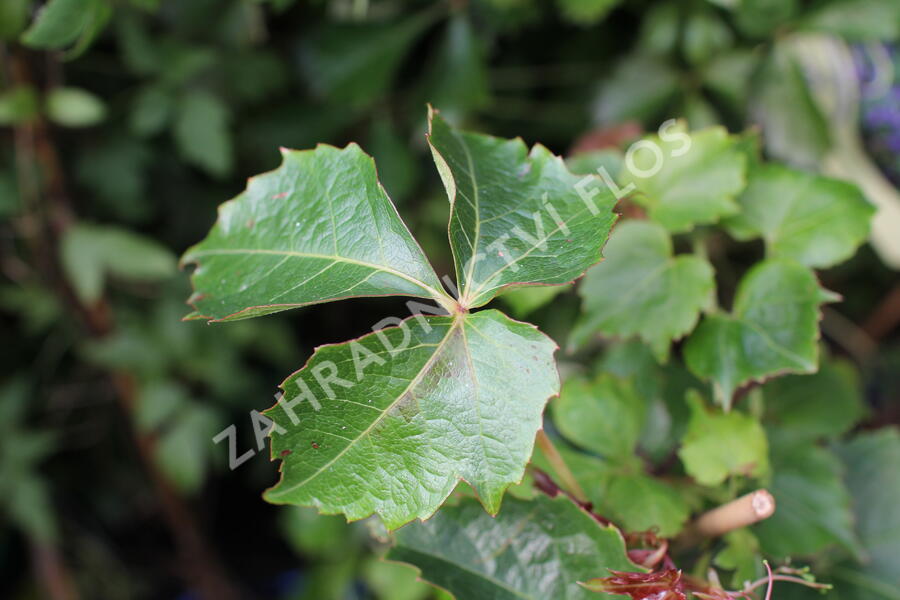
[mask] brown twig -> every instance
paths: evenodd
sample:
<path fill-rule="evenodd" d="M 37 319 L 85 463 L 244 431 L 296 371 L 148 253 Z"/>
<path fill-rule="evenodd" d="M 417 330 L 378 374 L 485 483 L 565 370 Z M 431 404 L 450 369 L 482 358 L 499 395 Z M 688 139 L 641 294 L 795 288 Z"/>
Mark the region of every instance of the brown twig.
<path fill-rule="evenodd" d="M 577 500 L 582 503 L 588 503 L 589 500 L 586 494 L 556 448 L 553 443 L 543 430 L 539 430 L 536 439 L 538 445 L 552 467 L 556 475 L 567 491 Z"/>
<path fill-rule="evenodd" d="M 748 526 L 770 517 L 775 512 L 775 499 L 765 488 L 750 493 L 709 511 L 700 516 L 689 529 L 702 537 L 716 537 L 737 529 Z"/>

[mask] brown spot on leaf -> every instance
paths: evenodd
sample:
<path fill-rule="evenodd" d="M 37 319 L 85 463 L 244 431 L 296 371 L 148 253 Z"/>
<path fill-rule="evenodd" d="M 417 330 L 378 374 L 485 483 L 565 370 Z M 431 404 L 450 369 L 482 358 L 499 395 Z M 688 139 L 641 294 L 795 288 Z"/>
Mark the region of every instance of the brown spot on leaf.
<path fill-rule="evenodd" d="M 293 453 L 292 452 L 290 449 L 285 449 L 281 451 L 280 454 L 281 457 L 285 457 Z"/>
<path fill-rule="evenodd" d="M 319 444 L 317 442 L 313 441 L 312 443 L 311 441 L 311 446 L 313 449 L 317 449 L 319 448 Z"/>

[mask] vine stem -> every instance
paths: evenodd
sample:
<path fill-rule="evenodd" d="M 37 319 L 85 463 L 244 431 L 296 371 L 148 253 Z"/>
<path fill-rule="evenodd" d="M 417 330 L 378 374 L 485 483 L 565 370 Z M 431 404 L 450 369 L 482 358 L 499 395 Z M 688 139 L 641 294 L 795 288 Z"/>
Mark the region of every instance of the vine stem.
<path fill-rule="evenodd" d="M 742 590 L 727 592 L 730 595 L 737 595 L 749 593 L 771 582 L 779 581 L 793 583 L 814 589 L 824 590 L 832 588 L 830 584 L 819 583 L 808 581 L 799 577 L 777 574 L 775 574 L 770 577 L 768 576 L 760 579 L 750 584 Z"/>
<path fill-rule="evenodd" d="M 568 492 L 578 501 L 586 504 L 589 503 L 589 499 L 558 451 L 553 443 L 542 428 L 538 431 L 536 441 L 541 450 L 550 463 L 555 473 Z"/>

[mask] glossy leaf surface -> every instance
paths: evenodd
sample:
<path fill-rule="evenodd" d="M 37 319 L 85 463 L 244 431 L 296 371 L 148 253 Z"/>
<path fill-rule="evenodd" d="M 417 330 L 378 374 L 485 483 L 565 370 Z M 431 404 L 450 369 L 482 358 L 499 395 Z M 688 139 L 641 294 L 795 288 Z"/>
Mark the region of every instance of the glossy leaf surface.
<path fill-rule="evenodd" d="M 559 390 L 553 355 L 555 344 L 532 326 L 510 320 L 501 313 L 491 310 L 460 317 L 414 317 L 395 328 L 385 329 L 350 342 L 320 347 L 302 370 L 289 377 L 281 386 L 285 392 L 281 402 L 266 413 L 276 424 L 272 435 L 272 455 L 283 460 L 281 481 L 266 493 L 267 501 L 316 506 L 323 514 L 344 513 L 350 521 L 378 513 L 389 528 L 431 516 L 463 477 L 473 488 L 487 511 L 497 513 L 504 490 L 522 478 L 547 399 Z"/>
<path fill-rule="evenodd" d="M 429 143 L 451 205 L 449 231 L 462 303 L 468 307 L 484 305 L 504 287 L 519 284 L 563 284 L 581 276 L 587 268 L 601 259 L 601 249 L 615 218 L 612 209 L 615 203 L 612 193 L 598 176 L 579 177 L 568 171 L 563 161 L 541 145 L 535 145 L 529 153 L 521 139 L 509 140 L 456 130 L 438 114 L 431 112 Z M 586 183 L 591 188 L 579 194 Z"/>
<path fill-rule="evenodd" d="M 450 591 L 457 598 L 488 600 L 532 599 L 537 600 L 588 600 L 601 597 L 580 587 L 576 582 L 586 580 L 601 569 L 636 569 L 627 558 L 623 539 L 615 527 L 603 527 L 591 516 L 562 495 L 552 498 L 539 494 L 530 502 L 509 498 L 496 519 L 486 515 L 473 500 L 465 500 L 457 506 L 446 506 L 433 518 L 423 523 L 409 524 L 394 534 L 395 544 L 388 554 L 388 559 L 410 563 L 419 568 L 425 580 Z"/>
<path fill-rule="evenodd" d="M 199 264 L 192 277 L 196 292 L 191 301 L 200 315 L 212 320 L 230 320 L 257 316 L 300 306 L 359 296 L 399 295 L 437 297 L 442 289 L 435 273 L 378 182 L 373 161 L 354 143 L 343 149 L 322 145 L 311 151 L 284 151 L 282 165 L 276 170 L 250 179 L 246 191 L 220 207 L 218 221 L 206 239 L 187 251 L 182 261 Z"/>

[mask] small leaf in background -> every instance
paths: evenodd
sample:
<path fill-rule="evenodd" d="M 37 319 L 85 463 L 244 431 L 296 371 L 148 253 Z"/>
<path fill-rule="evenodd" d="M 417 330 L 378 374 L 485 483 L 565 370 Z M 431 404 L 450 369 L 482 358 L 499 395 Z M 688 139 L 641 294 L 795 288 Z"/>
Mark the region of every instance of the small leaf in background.
<path fill-rule="evenodd" d="M 767 438 L 761 425 L 753 417 L 737 411 L 723 412 L 718 408 L 707 408 L 702 397 L 695 390 L 687 394 L 687 401 L 691 408 L 691 418 L 678 455 L 684 464 L 686 472 L 702 485 L 713 486 L 721 484 L 730 476 L 737 475 L 758 478 L 768 475 L 769 467 Z"/>
<path fill-rule="evenodd" d="M 230 115 L 227 107 L 220 99 L 208 92 L 196 90 L 187 93 L 180 101 L 174 127 L 175 139 L 180 152 L 185 160 L 199 167 L 215 177 L 222 177 L 230 172 L 233 159 L 232 140 L 229 128 Z"/>
<path fill-rule="evenodd" d="M 129 118 L 131 131 L 138 137 L 148 137 L 161 132 L 168 123 L 174 112 L 175 106 L 174 99 L 166 89 L 161 86 L 149 85 L 140 89 L 135 97 Z"/>
<path fill-rule="evenodd" d="M 302 369 L 283 382 L 283 400 L 266 413 L 277 425 L 272 434 L 272 456 L 282 458 L 282 479 L 264 495 L 269 502 L 317 506 L 324 514 L 343 513 L 352 521 L 377 513 L 391 530 L 412 520 L 429 518 L 463 478 L 475 489 L 486 510 L 495 515 L 506 488 L 520 481 L 531 453 L 545 403 L 559 389 L 553 354 L 556 345 L 530 325 L 513 321 L 498 311 L 488 310 L 453 319 L 445 317 L 410 318 L 401 326 L 385 329 L 350 342 L 320 347 Z M 319 383 L 324 369 L 334 369 L 341 384 Z M 361 356 L 371 363 L 362 371 Z"/>
<path fill-rule="evenodd" d="M 726 545 L 713 557 L 713 564 L 718 567 L 732 572 L 730 588 L 741 589 L 745 582 L 753 581 L 764 575 L 762 557 L 760 553 L 759 542 L 752 532 L 746 527 L 729 532 L 722 537 Z"/>
<path fill-rule="evenodd" d="M 6 0 L 0 4 L 0 40 L 10 41 L 15 39 L 25 27 L 29 16 L 31 0 Z"/>
<path fill-rule="evenodd" d="M 626 157 L 626 166 L 620 177 L 625 184 L 633 183 L 636 188 L 635 201 L 648 209 L 649 217 L 673 232 L 685 232 L 699 224 L 714 223 L 722 217 L 738 213 L 738 206 L 735 199 L 746 184 L 746 162 L 738 137 L 729 135 L 723 127 L 716 127 L 688 133 L 684 123 L 680 122 L 664 130 L 663 136 L 655 135 L 645 138 L 646 148 L 633 151 L 633 173 Z M 651 151 L 649 144 L 655 145 L 658 152 Z"/>
<path fill-rule="evenodd" d="M 813 272 L 798 263 L 782 259 L 769 259 L 754 266 L 742 279 L 737 289 L 732 314 L 715 313 L 706 316 L 687 341 L 684 350 L 686 364 L 697 377 L 712 380 L 717 400 L 727 409 L 737 388 L 751 381 L 760 381 L 775 375 L 787 373 L 813 373 L 818 367 L 819 308 L 821 304 L 835 300 L 838 296 L 821 288 Z"/>
<path fill-rule="evenodd" d="M 33 120 L 39 113 L 39 106 L 36 92 L 31 86 L 19 85 L 11 87 L 0 93 L 0 125 L 15 125 Z"/>
<path fill-rule="evenodd" d="M 17 213 L 20 209 L 20 199 L 14 174 L 11 170 L 0 170 L 0 219 L 5 219 Z"/>
<path fill-rule="evenodd" d="M 678 491 L 664 480 L 642 473 L 636 474 L 615 474 L 610 477 L 609 486 L 601 503 L 595 504 L 600 511 L 629 532 L 637 532 L 653 530 L 661 537 L 673 537 L 679 533 L 690 516 L 690 508 L 687 502 Z"/>
<path fill-rule="evenodd" d="M 279 510 L 279 527 L 286 532 L 285 541 L 300 555 L 321 559 L 341 561 L 353 553 L 356 530 L 340 515 L 319 515 L 315 509 L 305 507 L 287 506 Z"/>
<path fill-rule="evenodd" d="M 661 113 L 679 93 L 678 73 L 675 69 L 659 57 L 636 54 L 628 56 L 616 64 L 609 76 L 605 79 L 593 104 L 593 113 L 596 121 L 600 124 L 614 124 L 633 119 L 644 121 L 651 121 Z"/>
<path fill-rule="evenodd" d="M 692 11 L 684 23 L 684 31 L 683 50 L 687 59 L 695 65 L 700 65 L 708 61 L 733 44 L 733 35 L 731 30 L 715 11 L 704 8 Z"/>
<path fill-rule="evenodd" d="M 814 440 L 821 438 L 836 438 L 849 430 L 866 415 L 867 409 L 864 403 L 858 372 L 851 362 L 841 359 L 832 359 L 823 361 L 818 372 L 810 375 L 794 375 L 776 378 L 764 385 L 763 392 L 765 398 L 766 420 L 779 428 L 790 432 L 794 439 Z"/>
<path fill-rule="evenodd" d="M 799 8 L 799 0 L 740 0 L 734 3 L 734 19 L 739 30 L 746 35 L 757 38 L 764 38 L 773 34 L 777 29 L 792 21 Z"/>
<path fill-rule="evenodd" d="M 703 68 L 701 74 L 704 85 L 716 98 L 722 100 L 732 112 L 743 119 L 753 73 L 758 67 L 760 60 L 758 53 L 746 49 L 734 48 L 716 54 Z"/>
<path fill-rule="evenodd" d="M 396 204 L 402 204 L 414 186 L 419 175 L 417 161 L 411 150 L 408 141 L 400 137 L 394 129 L 389 117 L 374 118 L 370 126 L 368 150 L 374 159 L 378 170 L 378 177 L 389 196 Z"/>
<path fill-rule="evenodd" d="M 625 337 L 638 336 L 652 348 L 658 361 L 665 362 L 668 358 L 671 342 L 687 334 L 697 325 L 702 307 L 708 305 L 715 286 L 713 268 L 706 259 L 692 255 L 673 256 L 672 240 L 662 226 L 650 222 L 628 221 L 615 228 L 605 249 L 605 260 L 588 271 L 578 290 L 583 302 L 581 315 L 571 334 L 571 343 L 579 348 L 595 333 Z"/>
<path fill-rule="evenodd" d="M 322 98 L 360 108 L 367 106 L 387 92 L 395 75 L 411 46 L 433 21 L 434 12 L 422 12 L 397 21 L 380 23 L 335 24 L 318 28 L 313 35 L 304 37 L 300 53 L 300 58 L 307 84 Z"/>
<path fill-rule="evenodd" d="M 178 416 L 161 431 L 155 440 L 154 458 L 170 480 L 182 493 L 191 494 L 197 492 L 205 478 L 213 447 L 209 441 L 220 429 L 221 423 L 215 410 L 192 401 L 182 408 Z"/>
<path fill-rule="evenodd" d="M 900 37 L 900 4 L 893 0 L 833 0 L 815 5 L 800 21 L 799 26 L 801 30 L 825 33 L 844 37 L 851 41 L 874 41 L 878 40 L 893 41 Z"/>
<path fill-rule="evenodd" d="M 45 110 L 49 119 L 59 125 L 67 127 L 88 127 L 102 122 L 106 115 L 106 106 L 100 98 L 81 88 L 65 87 L 52 88 L 45 98 Z"/>
<path fill-rule="evenodd" d="M 776 43 L 774 49 L 769 55 L 758 76 L 760 83 L 750 98 L 749 112 L 753 121 L 762 127 L 763 137 L 767 152 L 773 157 L 800 168 L 815 170 L 831 144 L 827 122 L 814 100 L 804 76 L 789 47 L 784 43 Z"/>
<path fill-rule="evenodd" d="M 777 509 L 773 515 L 755 526 L 754 530 L 766 554 L 780 559 L 812 555 L 836 544 L 840 545 L 855 556 L 862 557 L 863 551 L 853 529 L 853 519 L 850 508 L 850 496 L 842 480 L 842 464 L 829 450 L 793 440 L 793 430 L 773 432 L 772 455 L 773 477 L 769 489 L 775 498 Z"/>
<path fill-rule="evenodd" d="M 97 36 L 112 16 L 112 7 L 108 0 L 49 0 L 39 11 L 35 20 L 21 36 L 22 43 L 29 47 L 43 49 L 61 49 L 75 44 L 68 54 L 71 59 L 81 54 Z"/>
<path fill-rule="evenodd" d="M 447 192 L 451 208 L 449 232 L 461 300 L 466 307 L 476 307 L 487 303 L 504 287 L 519 284 L 565 284 L 582 275 L 587 268 L 601 259 L 601 248 L 615 219 L 612 209 L 615 203 L 612 193 L 599 177 L 575 175 L 569 172 L 562 160 L 540 145 L 535 145 L 529 153 L 521 139 L 509 140 L 456 130 L 433 110 L 430 116 L 429 141 L 434 159 Z M 578 191 L 588 183 L 583 193 L 591 197 L 588 202 Z"/>
<path fill-rule="evenodd" d="M 276 170 L 250 179 L 246 191 L 221 207 L 218 221 L 205 240 L 188 250 L 182 261 L 199 264 L 192 277 L 196 293 L 189 302 L 208 319 L 223 320 L 251 317 L 305 305 L 352 297 L 394 295 L 438 297 L 443 289 L 438 278 L 377 180 L 374 162 L 354 143 L 341 150 L 324 144 L 311 151 L 284 151 L 282 165 Z"/>
<path fill-rule="evenodd" d="M 871 600 L 877 595 L 888 598 L 900 588 L 900 511 L 896 510 L 900 494 L 900 431 L 894 426 L 877 431 L 866 432 L 839 446 L 837 453 L 844 463 L 845 484 L 851 495 L 856 531 L 864 549 L 866 560 L 858 565 L 844 564 L 834 571 L 838 591 L 850 600 Z"/>
<path fill-rule="evenodd" d="M 423 600 L 431 596 L 432 587 L 418 579 L 416 570 L 408 565 L 371 558 L 365 563 L 362 569 L 363 579 L 380 600 Z"/>
<path fill-rule="evenodd" d="M 588 26 L 598 23 L 604 19 L 608 13 L 621 3 L 621 0 L 556 0 L 563 17 L 567 20 L 578 25 Z"/>
<path fill-rule="evenodd" d="M 490 90 L 483 38 L 477 35 L 469 18 L 462 14 L 456 14 L 448 21 L 444 35 L 435 57 L 434 62 L 423 83 L 423 103 L 431 103 L 448 115 L 463 116 L 474 110 L 485 107 L 490 101 Z"/>
<path fill-rule="evenodd" d="M 500 297 L 510 308 L 510 312 L 517 318 L 523 318 L 542 307 L 550 303 L 556 296 L 569 290 L 571 286 L 561 285 L 563 286 L 525 286 L 517 288 L 513 288 L 508 291 L 502 293 Z"/>
<path fill-rule="evenodd" d="M 766 241 L 767 255 L 791 258 L 812 268 L 825 268 L 847 260 L 868 237 L 870 220 L 875 210 L 856 186 L 850 183 L 795 170 L 776 164 L 756 166 L 751 172 L 748 186 L 738 200 L 742 212 L 725 220 L 724 225 L 739 240 L 761 237 Z"/>
<path fill-rule="evenodd" d="M 621 534 L 613 527 L 605 527 L 563 495 L 552 498 L 538 494 L 531 502 L 508 497 L 499 516 L 493 518 L 483 512 L 474 500 L 468 499 L 455 506 L 446 506 L 428 521 L 410 524 L 394 533 L 394 545 L 387 554 L 387 559 L 412 564 L 420 570 L 422 579 L 449 591 L 457 598 L 471 599 L 492 598 L 530 598 L 570 600 L 587 600 L 601 598 L 579 587 L 577 583 L 607 569 L 632 570 L 636 568 L 627 558 Z"/>
<path fill-rule="evenodd" d="M 170 277 L 176 270 L 176 261 L 171 251 L 153 240 L 120 228 L 85 224 L 77 224 L 68 228 L 62 240 L 60 249 L 61 259 L 67 278 L 81 301 L 88 303 L 96 301 L 102 293 L 105 276 L 110 275 L 128 281 L 156 281 Z"/>
<path fill-rule="evenodd" d="M 614 460 L 630 459 L 632 455 L 645 421 L 647 408 L 644 399 L 637 395 L 631 381 L 621 379 L 609 374 L 603 374 L 594 379 L 571 378 L 566 381 L 559 397 L 551 403 L 554 422 L 566 438 L 573 443 Z"/>

